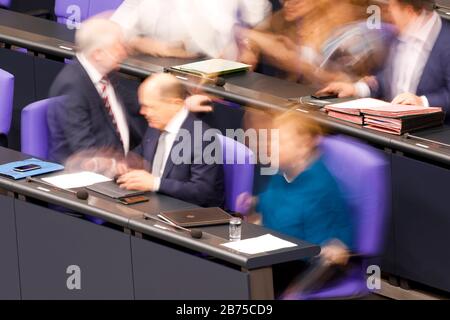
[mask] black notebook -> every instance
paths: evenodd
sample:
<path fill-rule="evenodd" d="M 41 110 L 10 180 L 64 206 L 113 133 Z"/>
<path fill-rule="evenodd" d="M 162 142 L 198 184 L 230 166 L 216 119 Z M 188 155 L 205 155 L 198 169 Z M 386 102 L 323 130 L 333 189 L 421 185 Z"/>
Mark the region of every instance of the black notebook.
<path fill-rule="evenodd" d="M 108 181 L 100 183 L 87 187 L 87 189 L 104 195 L 114 199 L 119 199 L 137 196 L 144 194 L 144 192 L 138 191 L 133 191 L 122 189 L 113 181 Z"/>
<path fill-rule="evenodd" d="M 157 216 L 169 222 L 185 228 L 192 227 L 198 227 L 203 226 L 224 224 L 228 224 L 232 216 L 223 210 L 214 206 L 213 208 L 202 208 L 188 209 L 173 211 L 162 212 Z"/>

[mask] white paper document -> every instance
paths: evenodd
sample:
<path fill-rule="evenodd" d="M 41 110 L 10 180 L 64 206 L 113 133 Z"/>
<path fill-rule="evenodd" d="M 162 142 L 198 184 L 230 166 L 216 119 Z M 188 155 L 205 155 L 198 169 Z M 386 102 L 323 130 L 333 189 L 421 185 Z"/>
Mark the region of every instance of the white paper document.
<path fill-rule="evenodd" d="M 247 254 L 256 254 L 266 252 L 273 251 L 281 249 L 294 247 L 298 245 L 297 244 L 281 239 L 270 234 L 258 237 L 244 240 L 232 242 L 222 244 L 222 245 L 234 250 Z"/>
<path fill-rule="evenodd" d="M 61 189 L 68 189 L 85 187 L 90 186 L 95 184 L 113 180 L 109 178 L 102 175 L 90 172 L 79 172 L 81 173 L 65 174 L 61 175 L 47 178 L 43 178 L 42 180 L 57 187 Z"/>

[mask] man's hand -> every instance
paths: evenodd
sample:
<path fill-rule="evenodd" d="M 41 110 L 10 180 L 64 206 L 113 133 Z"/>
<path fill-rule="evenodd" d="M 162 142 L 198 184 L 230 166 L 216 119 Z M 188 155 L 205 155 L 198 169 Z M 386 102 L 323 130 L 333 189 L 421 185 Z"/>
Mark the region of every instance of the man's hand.
<path fill-rule="evenodd" d="M 212 100 L 208 97 L 204 95 L 195 95 L 188 97 L 185 102 L 186 107 L 190 112 L 197 113 L 201 113 L 203 112 L 208 113 L 213 111 L 213 109 L 210 104 L 212 103 Z"/>
<path fill-rule="evenodd" d="M 393 102 L 392 100 L 392 104 L 410 105 L 419 106 L 424 106 L 423 99 L 420 97 L 411 93 L 403 93 L 394 98 Z"/>
<path fill-rule="evenodd" d="M 130 190 L 143 191 L 143 192 L 154 191 L 154 183 L 155 179 L 153 175 L 148 172 L 144 170 L 135 170 L 127 173 L 121 176 L 117 180 L 117 182 L 122 189 Z"/>
<path fill-rule="evenodd" d="M 338 94 L 338 97 L 341 98 L 352 97 L 356 95 L 356 89 L 354 85 L 355 84 L 344 82 L 333 82 L 328 85 L 328 86 L 321 90 L 316 93 L 318 94 L 329 93 Z"/>

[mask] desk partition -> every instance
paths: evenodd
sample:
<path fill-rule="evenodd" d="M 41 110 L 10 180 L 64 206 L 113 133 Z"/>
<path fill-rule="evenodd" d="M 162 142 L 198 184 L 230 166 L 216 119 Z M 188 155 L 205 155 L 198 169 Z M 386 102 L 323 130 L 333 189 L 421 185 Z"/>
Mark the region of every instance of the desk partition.
<path fill-rule="evenodd" d="M 0 274 L 0 300 L 15 300 L 20 299 L 20 288 L 18 266 L 18 255 L 15 223 L 14 206 L 14 198 L 10 196 L 0 195 Z"/>

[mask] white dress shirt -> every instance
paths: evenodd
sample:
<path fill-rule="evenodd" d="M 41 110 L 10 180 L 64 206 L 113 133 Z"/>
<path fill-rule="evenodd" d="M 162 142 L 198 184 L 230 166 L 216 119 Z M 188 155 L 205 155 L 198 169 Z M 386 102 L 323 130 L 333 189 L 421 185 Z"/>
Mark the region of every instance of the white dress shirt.
<path fill-rule="evenodd" d="M 271 3 L 267 0 L 144 0 L 125 0 L 113 15 L 112 20 L 123 26 L 127 31 L 128 37 L 140 35 L 171 43 L 183 43 L 187 51 L 191 53 L 204 54 L 211 57 L 222 57 L 234 60 L 237 56 L 237 49 L 233 27 L 240 22 L 253 26 L 264 20 L 271 12 Z"/>
<path fill-rule="evenodd" d="M 390 85 L 391 93 L 391 97 L 386 98 L 393 99 L 398 95 L 402 93 L 410 93 L 417 94 L 417 90 L 425 67 L 438 36 L 442 27 L 442 22 L 440 17 L 435 11 L 431 14 L 424 11 L 417 19 L 408 25 L 406 29 L 398 38 L 399 42 L 393 54 L 392 67 L 392 81 Z M 358 82 L 356 86 L 358 95 L 362 97 L 366 97 L 370 96 L 370 89 L 364 82 Z M 421 96 L 424 106 L 429 106 L 428 100 L 425 96 Z"/>
<path fill-rule="evenodd" d="M 109 82 L 107 88 L 108 99 L 117 124 L 118 129 L 122 140 L 125 154 L 127 154 L 129 150 L 130 140 L 129 129 L 126 117 L 124 110 L 122 106 L 118 100 L 113 87 Z M 83 54 L 77 54 L 77 58 L 83 67 L 86 71 L 91 80 L 95 86 L 100 96 L 102 95 L 102 84 L 99 82 L 102 80 L 103 76 L 88 60 Z"/>
<path fill-rule="evenodd" d="M 160 187 L 161 179 L 165 170 L 166 165 L 168 160 L 173 146 L 179 132 L 189 113 L 189 112 L 186 108 L 182 108 L 170 121 L 165 128 L 161 134 L 157 148 L 155 153 L 155 157 L 153 161 L 152 174 L 155 178 L 154 185 L 154 191 L 158 191 Z M 161 159 L 158 159 L 163 163 L 157 163 L 157 155 L 162 153 Z"/>

